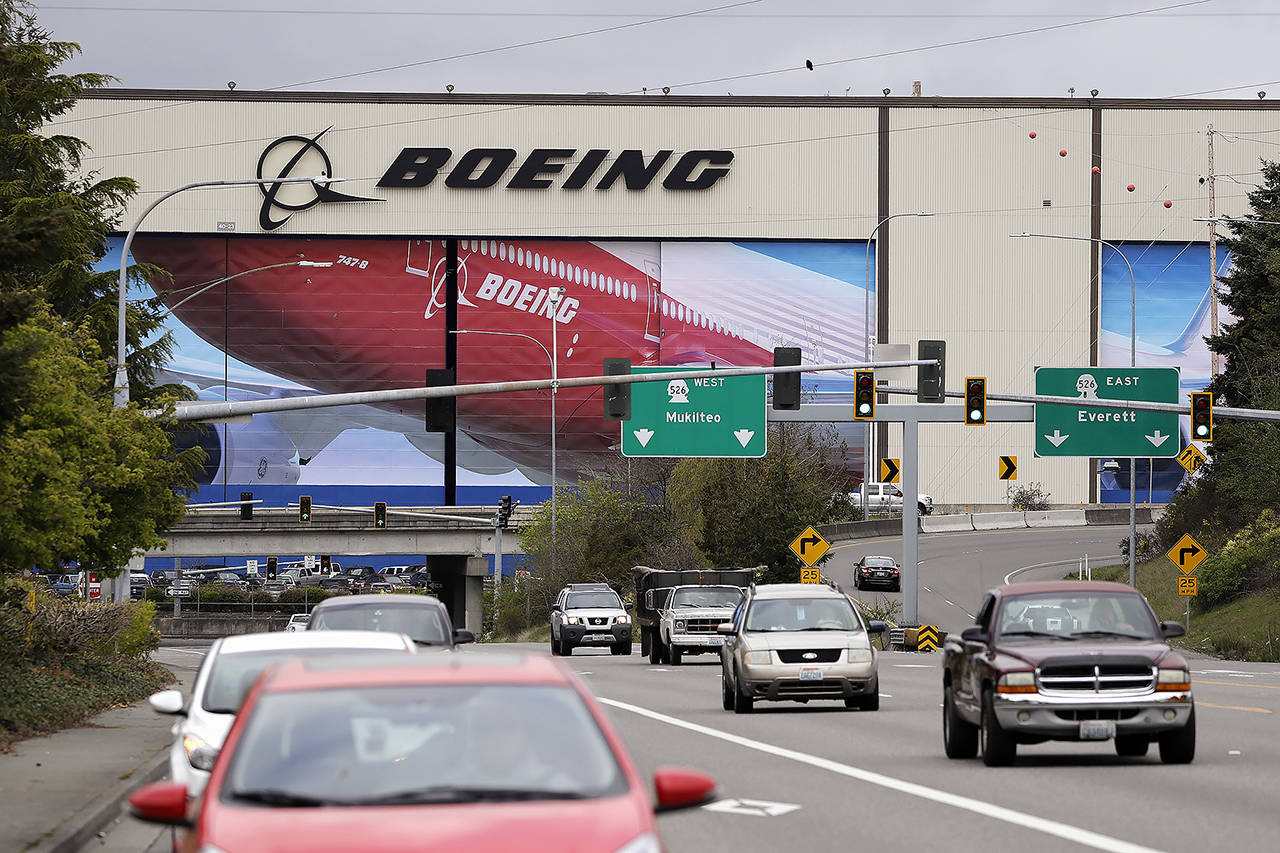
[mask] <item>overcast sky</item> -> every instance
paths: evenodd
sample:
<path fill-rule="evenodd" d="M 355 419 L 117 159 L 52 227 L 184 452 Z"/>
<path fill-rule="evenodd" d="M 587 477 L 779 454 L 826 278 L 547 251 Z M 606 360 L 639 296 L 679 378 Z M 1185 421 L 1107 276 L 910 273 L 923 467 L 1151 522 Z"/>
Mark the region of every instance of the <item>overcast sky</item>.
<path fill-rule="evenodd" d="M 910 94 L 913 80 L 922 80 L 924 94 L 951 96 L 1067 96 L 1071 86 L 1079 97 L 1098 87 L 1103 97 L 1171 97 L 1207 92 L 1220 97 L 1249 97 L 1271 85 L 1280 98 L 1280 66 L 1275 61 L 1280 33 L 1280 5 L 1273 0 L 1082 0 L 1052 3 L 1035 0 L 658 0 L 648 3 L 595 0 L 476 0 L 466 3 L 377 0 L 345 4 L 324 0 L 53 0 L 36 4 L 41 22 L 57 39 L 78 42 L 85 52 L 67 68 L 113 74 L 127 87 L 222 89 L 232 80 L 243 89 L 442 92 L 450 82 L 458 92 L 504 93 L 659 92 L 664 85 L 681 94 L 879 95 L 886 86 L 895 94 Z"/>

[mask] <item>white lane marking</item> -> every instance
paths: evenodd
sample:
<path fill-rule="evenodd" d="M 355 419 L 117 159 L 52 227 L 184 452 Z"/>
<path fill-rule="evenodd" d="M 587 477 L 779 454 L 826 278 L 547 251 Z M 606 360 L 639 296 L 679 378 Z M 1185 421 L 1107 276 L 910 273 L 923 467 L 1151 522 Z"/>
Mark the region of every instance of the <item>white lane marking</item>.
<path fill-rule="evenodd" d="M 899 668 L 921 668 L 932 669 L 936 668 L 932 665 L 918 664 L 893 664 L 892 666 Z"/>
<path fill-rule="evenodd" d="M 173 652 L 203 657 L 207 653 L 207 649 L 198 650 L 193 650 L 184 648 L 170 647 L 162 647 L 161 651 Z"/>
<path fill-rule="evenodd" d="M 801 805 L 743 798 L 729 798 L 703 806 L 701 810 L 728 814 L 770 817 L 780 816 L 800 809 Z"/>
<path fill-rule="evenodd" d="M 951 600 L 944 599 L 945 603 L 948 605 L 953 606 L 957 606 L 954 602 L 950 601 Z"/>
<path fill-rule="evenodd" d="M 1242 678 L 1254 678 L 1256 674 L 1239 671 L 1229 670 L 1219 670 L 1209 669 L 1207 670 L 1192 670 L 1197 674 L 1211 674 L 1224 675 Z"/>
<path fill-rule="evenodd" d="M 964 810 L 1090 847 L 1115 853 L 1160 853 L 1154 849 L 1067 824 L 877 773 L 817 756 L 781 747 L 689 722 L 635 705 L 601 697 L 599 701 L 606 705 L 750 749 L 816 767 L 844 776 L 906 794 Z"/>
<path fill-rule="evenodd" d="M 1004 576 L 1004 583 L 1009 584 L 1013 582 L 1013 578 L 1020 574 L 1034 569 L 1065 565 L 1078 564 L 1078 558 L 1064 559 L 1026 566 L 1014 570 Z M 1123 555 L 1113 555 L 1102 557 L 1089 557 L 1095 563 L 1094 567 L 1099 568 L 1108 567 L 1110 561 L 1119 561 L 1123 559 Z"/>
<path fill-rule="evenodd" d="M 933 591 L 928 587 L 926 586 L 922 586 L 922 589 L 924 589 L 924 591 L 931 592 Z"/>

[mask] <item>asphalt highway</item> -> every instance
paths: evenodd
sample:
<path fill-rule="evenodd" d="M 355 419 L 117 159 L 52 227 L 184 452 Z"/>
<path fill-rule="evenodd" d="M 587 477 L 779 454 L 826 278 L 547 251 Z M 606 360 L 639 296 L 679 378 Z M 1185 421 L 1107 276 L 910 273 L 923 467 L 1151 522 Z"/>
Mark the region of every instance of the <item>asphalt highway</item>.
<path fill-rule="evenodd" d="M 941 678 L 938 654 L 884 653 L 880 656 L 881 710 L 873 712 L 850 711 L 837 702 L 757 704 L 755 714 L 737 715 L 721 710 L 719 658 L 708 655 L 687 657 L 683 666 L 650 666 L 638 653 L 622 659 L 597 650 L 577 650 L 567 662 L 600 698 L 646 778 L 660 765 L 686 765 L 710 772 L 720 783 L 719 801 L 711 807 L 666 815 L 659 820 L 669 851 L 758 851 L 939 850 L 1118 851 L 1273 850 L 1280 835 L 1275 789 L 1280 761 L 1280 665 L 1227 662 L 1191 655 L 1198 724 L 1198 756 L 1190 766 L 1163 766 L 1154 747 L 1146 758 L 1119 758 L 1111 743 L 1021 746 L 1015 767 L 987 769 L 980 760 L 950 761 L 943 755 L 941 739 Z M 1021 568 L 1015 579 L 1061 577 L 1083 552 L 1096 560 L 1113 555 L 1126 530 L 1120 527 L 922 536 L 921 616 L 953 631 L 965 625 L 982 592 Z M 862 553 L 900 555 L 900 541 L 882 538 L 838 545 L 826 572 L 852 591 L 850 568 Z M 164 849 L 168 839 L 156 830 L 129 831 L 127 821 L 85 850 Z M 499 648 L 547 654 L 542 645 L 474 646 L 463 655 Z M 203 648 L 165 649 L 195 663 Z"/>

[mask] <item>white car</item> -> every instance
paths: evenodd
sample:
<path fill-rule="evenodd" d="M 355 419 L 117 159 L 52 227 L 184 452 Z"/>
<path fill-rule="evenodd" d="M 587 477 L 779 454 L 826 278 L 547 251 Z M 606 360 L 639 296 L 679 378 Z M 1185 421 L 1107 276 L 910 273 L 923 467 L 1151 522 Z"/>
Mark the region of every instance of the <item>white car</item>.
<path fill-rule="evenodd" d="M 287 632 L 295 632 L 306 631 L 310 618 L 310 614 L 300 613 L 291 614 L 289 621 L 284 630 Z"/>
<path fill-rule="evenodd" d="M 367 631 L 335 631 L 313 632 L 299 631 L 250 634 L 221 638 L 211 645 L 196 676 L 189 701 L 185 703 L 179 690 L 165 690 L 152 695 L 148 702 L 157 713 L 179 717 L 171 729 L 175 740 L 170 752 L 170 780 L 185 784 L 192 798 L 202 793 L 216 758 L 245 695 L 263 669 L 272 664 L 295 658 L 358 653 L 416 653 L 416 646 L 408 636 L 396 633 Z"/>

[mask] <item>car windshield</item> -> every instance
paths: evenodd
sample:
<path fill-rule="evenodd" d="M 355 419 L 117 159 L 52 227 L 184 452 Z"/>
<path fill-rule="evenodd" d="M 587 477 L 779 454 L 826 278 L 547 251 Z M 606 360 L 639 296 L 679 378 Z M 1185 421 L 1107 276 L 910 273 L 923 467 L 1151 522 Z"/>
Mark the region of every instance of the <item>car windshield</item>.
<path fill-rule="evenodd" d="M 621 608 L 621 602 L 617 594 L 610 590 L 608 591 L 571 593 L 567 598 L 565 609 L 594 608 Z"/>
<path fill-rule="evenodd" d="M 246 694 L 262 671 L 269 665 L 294 658 L 310 658 L 341 654 L 357 654 L 363 651 L 375 651 L 349 648 L 331 648 L 310 647 L 306 648 L 289 648 L 265 651 L 220 654 L 213 660 L 201 703 L 203 709 L 211 713 L 237 713 Z M 375 650 L 384 653 L 386 649 Z"/>
<path fill-rule="evenodd" d="M 778 631 L 833 630 L 838 631 L 861 631 L 862 627 L 849 601 L 845 597 L 832 597 L 815 598 L 758 599 L 751 604 L 746 621 L 746 630 L 763 632 Z"/>
<path fill-rule="evenodd" d="M 896 563 L 891 557 L 883 557 L 869 556 L 864 558 L 863 564 L 867 566 L 873 566 L 896 567 Z"/>
<path fill-rule="evenodd" d="M 624 793 L 628 784 L 608 743 L 582 699 L 572 688 L 560 685 L 417 685 L 316 690 L 267 694 L 257 703 L 232 759 L 223 798 L 276 805 L 360 805 L 596 798 Z"/>
<path fill-rule="evenodd" d="M 1003 637 L 1032 636 L 1048 636 L 1072 639 L 1083 637 L 1155 639 L 1160 636 L 1158 627 L 1144 599 L 1139 594 L 1102 592 L 1077 594 L 1065 592 L 1043 593 L 1011 596 L 1005 599 L 999 615 L 999 634 Z"/>
<path fill-rule="evenodd" d="M 693 589 L 681 589 L 675 593 L 672 603 L 672 608 L 732 608 L 737 606 L 742 596 L 742 591 L 734 587 L 709 587 Z"/>
<path fill-rule="evenodd" d="M 319 608 L 314 612 L 309 626 L 309 630 L 367 630 L 386 631 L 408 634 L 416 643 L 436 645 L 448 644 L 453 633 L 445 623 L 438 606 L 391 603 L 384 604 L 380 602 L 350 606 Z M 395 596 L 390 598 L 413 598 L 413 596 Z"/>

